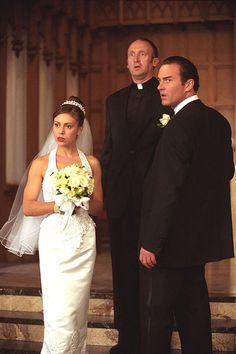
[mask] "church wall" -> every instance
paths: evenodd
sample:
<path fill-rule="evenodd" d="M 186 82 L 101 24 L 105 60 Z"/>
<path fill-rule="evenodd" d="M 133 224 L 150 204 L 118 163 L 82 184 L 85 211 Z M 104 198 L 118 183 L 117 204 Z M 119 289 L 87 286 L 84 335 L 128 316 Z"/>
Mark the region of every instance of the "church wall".
<path fill-rule="evenodd" d="M 180 1 L 100 0 L 40 0 L 30 1 L 18 0 L 9 2 L 1 1 L 0 24 L 0 100 L 1 104 L 0 119 L 0 198 L 2 205 L 0 209 L 0 226 L 4 223 L 9 213 L 18 182 L 10 183 L 6 178 L 6 172 L 14 178 L 14 163 L 11 171 L 5 171 L 9 165 L 6 155 L 9 150 L 16 158 L 20 151 L 24 159 L 22 168 L 24 169 L 41 146 L 51 126 L 51 114 L 65 98 L 72 94 L 78 94 L 85 103 L 88 118 L 90 122 L 94 141 L 94 152 L 96 156 L 100 155 L 105 129 L 105 100 L 108 95 L 122 87 L 129 84 L 130 78 L 126 65 L 126 52 L 128 44 L 134 39 L 140 36 L 148 37 L 156 43 L 160 51 L 160 59 L 176 54 L 186 56 L 195 63 L 199 70 L 201 85 L 199 95 L 202 100 L 222 112 L 230 122 L 234 139 L 236 132 L 236 92 L 235 88 L 236 74 L 236 6 L 234 1 Z M 19 116 L 18 106 L 22 108 L 20 117 L 21 123 L 14 124 L 15 115 L 13 113 L 12 141 L 6 140 L 7 116 L 9 109 L 9 95 L 7 91 L 8 43 L 17 63 L 25 56 L 26 63 L 23 69 L 23 79 L 25 83 L 25 90 L 21 99 L 11 91 L 11 102 Z M 107 242 L 107 232 L 106 217 L 104 214 L 98 221 L 98 234 L 99 242 Z M 16 257 L 10 254 L 0 247 L 0 261 L 17 261 Z M 15 140 L 16 126 L 20 126 L 23 141 L 17 146 L 9 147 Z M 21 262 L 34 260 L 26 257 Z"/>
<path fill-rule="evenodd" d="M 2 1 L 0 7 L 0 69 L 1 74 L 0 85 L 1 114 L 0 125 L 1 129 L 0 170 L 0 198 L 1 202 L 0 215 L 0 227 L 6 221 L 9 213 L 22 172 L 37 153 L 47 135 L 52 124 L 52 114 L 63 101 L 70 95 L 78 95 L 78 71 L 79 65 L 78 52 L 78 28 L 82 14 L 80 5 L 85 1 L 35 0 L 35 1 L 16 0 L 10 2 Z M 33 261 L 38 256 L 20 259 L 9 253 L 4 248 L 0 246 L 0 261 L 19 261 L 24 262 Z"/>

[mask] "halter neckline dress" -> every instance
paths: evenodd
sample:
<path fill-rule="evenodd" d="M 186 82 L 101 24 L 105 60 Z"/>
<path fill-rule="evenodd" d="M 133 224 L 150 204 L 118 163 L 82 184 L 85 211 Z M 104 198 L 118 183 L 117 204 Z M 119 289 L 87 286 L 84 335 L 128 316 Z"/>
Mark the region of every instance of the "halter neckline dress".
<path fill-rule="evenodd" d="M 74 215 L 71 215 L 66 227 L 62 229 L 63 219 L 63 215 L 58 213 L 51 214 L 44 218 L 40 226 L 39 245 L 39 256 L 41 280 L 44 318 L 44 339 L 41 354 L 83 354 L 87 353 L 86 348 L 87 324 L 88 307 L 90 294 L 90 289 L 96 253 L 95 230 L 95 225 L 93 221 L 86 210 L 79 208 Z M 48 167 L 44 177 L 42 186 L 44 201 L 54 201 L 56 190 L 52 183 L 51 174 L 57 170 L 56 161 L 56 155 L 57 149 L 50 152 Z M 92 175 L 92 170 L 86 157 L 82 152 L 78 150 L 81 162 L 88 172 Z"/>

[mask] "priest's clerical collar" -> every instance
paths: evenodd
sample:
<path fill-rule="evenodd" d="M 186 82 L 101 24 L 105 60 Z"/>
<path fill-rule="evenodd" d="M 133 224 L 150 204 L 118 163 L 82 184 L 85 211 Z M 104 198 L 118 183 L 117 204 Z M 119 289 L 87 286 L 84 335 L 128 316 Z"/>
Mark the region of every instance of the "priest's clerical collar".
<path fill-rule="evenodd" d="M 156 85 L 156 81 L 157 79 L 153 77 L 154 78 L 152 78 L 149 80 L 143 83 L 138 83 L 138 84 L 133 82 L 132 86 L 133 84 L 133 88 L 134 87 L 139 90 L 142 90 L 147 88 L 153 85 L 153 83 L 154 81 Z"/>

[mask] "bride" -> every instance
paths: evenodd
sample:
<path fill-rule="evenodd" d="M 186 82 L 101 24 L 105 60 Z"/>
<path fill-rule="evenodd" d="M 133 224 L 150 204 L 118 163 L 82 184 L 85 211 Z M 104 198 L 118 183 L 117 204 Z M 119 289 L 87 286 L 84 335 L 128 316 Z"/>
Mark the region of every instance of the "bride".
<path fill-rule="evenodd" d="M 86 156 L 82 151 L 78 149 L 76 144 L 82 134 L 85 115 L 84 104 L 76 97 L 72 96 L 62 104 L 53 116 L 53 135 L 57 146 L 50 153 L 38 157 L 33 160 L 28 173 L 27 181 L 24 191 L 22 209 L 26 219 L 30 217 L 30 225 L 32 226 L 40 220 L 39 238 L 38 243 L 44 318 L 44 339 L 41 354 L 86 354 L 87 319 L 89 295 L 96 253 L 95 232 L 95 225 L 89 214 L 97 215 L 101 212 L 103 205 L 100 164 L 96 158 L 90 155 Z M 86 172 L 94 181 L 93 194 L 88 198 L 83 198 L 82 203 L 60 202 L 57 193 L 52 177 L 54 173 L 63 172 L 63 168 L 74 165 L 83 167 Z M 17 232 L 9 234 L 3 238 L 1 229 L 0 235 L 1 241 L 11 252 L 20 254 L 28 252 L 27 243 L 37 243 L 37 239 L 32 241 L 32 237 L 21 235 L 24 227 L 17 228 Z M 39 198 L 42 189 L 43 198 Z M 34 250 L 37 246 L 31 246 Z M 26 252 L 22 251 L 21 246 Z"/>

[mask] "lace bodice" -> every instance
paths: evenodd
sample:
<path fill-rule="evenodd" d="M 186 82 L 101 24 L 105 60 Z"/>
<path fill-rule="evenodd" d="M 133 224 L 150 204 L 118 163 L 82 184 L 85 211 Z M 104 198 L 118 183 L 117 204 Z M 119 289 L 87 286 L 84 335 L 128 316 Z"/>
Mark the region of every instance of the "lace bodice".
<path fill-rule="evenodd" d="M 61 234 L 67 237 L 68 241 L 72 242 L 76 247 L 79 247 L 84 235 L 95 225 L 88 213 L 88 211 L 82 208 L 76 208 L 76 214 L 71 215 L 68 220 L 64 221 L 67 215 L 56 213 L 51 214 L 42 221 L 41 228 L 45 228 L 50 229 L 51 232 L 56 232 Z M 55 200 L 56 189 L 52 182 L 51 176 L 53 172 L 57 170 L 56 159 L 56 154 L 57 150 L 55 149 L 50 152 L 48 167 L 45 174 L 42 185 L 43 197 L 44 201 L 50 202 Z M 78 150 L 79 155 L 82 165 L 87 169 L 88 173 L 92 175 L 92 170 L 86 157 L 84 153 Z M 66 224 L 66 227 L 63 226 Z"/>

